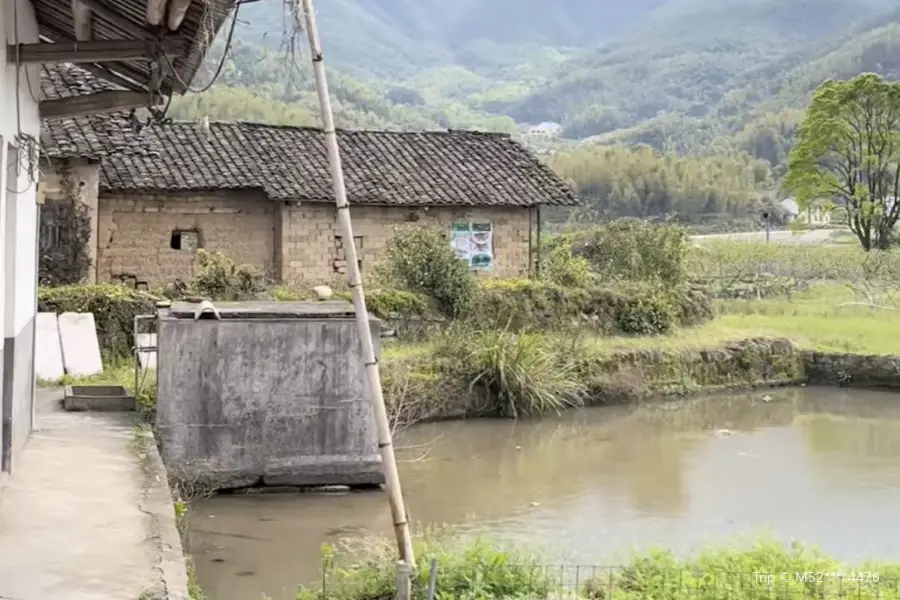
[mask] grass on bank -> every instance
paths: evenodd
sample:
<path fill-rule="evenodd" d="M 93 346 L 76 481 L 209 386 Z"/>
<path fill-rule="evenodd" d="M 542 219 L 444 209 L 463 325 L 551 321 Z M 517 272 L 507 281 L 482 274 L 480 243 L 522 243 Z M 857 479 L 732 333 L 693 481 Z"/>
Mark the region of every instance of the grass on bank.
<path fill-rule="evenodd" d="M 559 411 L 571 405 L 630 402 L 658 394 L 680 394 L 747 387 L 766 382 L 790 382 L 802 377 L 802 359 L 775 341 L 787 339 L 801 349 L 843 353 L 892 355 L 900 353 L 900 316 L 895 310 L 875 309 L 853 303 L 859 300 L 848 286 L 819 284 L 790 298 L 718 301 L 718 317 L 706 324 L 655 336 L 600 336 L 583 331 L 549 332 L 516 336 L 510 333 L 453 331 L 424 343 L 397 342 L 385 345 L 382 364 L 386 398 L 396 406 L 405 399 L 406 422 L 437 416 L 517 416 Z"/>
<path fill-rule="evenodd" d="M 685 351 L 722 348 L 726 342 L 757 338 L 787 338 L 800 348 L 832 352 L 891 355 L 900 353 L 900 312 L 892 309 L 874 309 L 856 304 L 861 299 L 847 285 L 816 285 L 789 298 L 717 301 L 717 318 L 697 327 L 676 330 L 667 335 L 626 337 L 622 336 L 601 337 L 588 332 L 546 333 L 517 336 L 496 331 L 478 332 L 452 331 L 420 343 L 398 342 L 384 343 L 382 365 L 386 396 L 395 403 L 405 403 L 406 421 L 419 420 L 435 410 L 443 416 L 444 410 L 426 406 L 425 398 L 474 398 L 467 408 L 471 416 L 482 414 L 517 416 L 555 412 L 578 403 L 598 387 L 590 388 L 593 372 L 609 371 L 603 359 L 621 351 Z M 661 365 L 612 381 L 600 381 L 599 395 L 610 396 L 609 385 L 616 389 L 655 377 L 653 390 L 683 391 L 726 384 L 720 372 L 674 373 L 678 364 Z M 111 362 L 102 375 L 85 378 L 64 378 L 63 383 L 112 384 L 134 388 L 133 361 L 129 359 Z M 141 372 L 140 406 L 146 412 L 153 408 L 154 371 Z M 890 305 L 890 299 L 881 298 L 879 304 Z"/>
<path fill-rule="evenodd" d="M 827 556 L 815 548 L 798 543 L 786 544 L 767 537 L 738 541 L 733 544 L 705 548 L 689 557 L 658 549 L 634 553 L 616 567 L 559 567 L 537 552 L 505 548 L 484 539 L 468 540 L 425 532 L 415 542 L 419 572 L 413 583 L 413 599 L 425 598 L 431 559 L 438 560 L 437 597 L 470 600 L 566 598 L 592 600 L 664 598 L 672 600 L 722 600 L 812 598 L 827 600 L 838 598 L 900 600 L 900 563 L 868 562 L 850 566 Z M 324 585 L 327 596 L 319 589 L 301 589 L 295 600 L 312 600 L 324 597 L 336 600 L 363 600 L 392 596 L 395 579 L 395 547 L 384 537 L 348 541 L 339 549 L 327 546 L 323 552 Z"/>
<path fill-rule="evenodd" d="M 633 350 L 670 350 L 716 348 L 726 342 L 759 337 L 787 338 L 803 349 L 832 352 L 886 355 L 900 354 L 900 305 L 896 309 L 892 306 L 895 301 L 884 297 L 877 299 L 884 308 L 872 308 L 858 304 L 863 299 L 849 287 L 841 284 L 814 285 L 808 290 L 796 293 L 790 298 L 773 298 L 758 300 L 723 300 L 716 303 L 717 317 L 709 323 L 696 327 L 679 329 L 667 335 L 651 336 L 590 337 L 590 343 L 599 353 Z M 404 342 L 384 345 L 385 360 L 404 360 L 434 352 L 434 343 L 411 343 Z"/>

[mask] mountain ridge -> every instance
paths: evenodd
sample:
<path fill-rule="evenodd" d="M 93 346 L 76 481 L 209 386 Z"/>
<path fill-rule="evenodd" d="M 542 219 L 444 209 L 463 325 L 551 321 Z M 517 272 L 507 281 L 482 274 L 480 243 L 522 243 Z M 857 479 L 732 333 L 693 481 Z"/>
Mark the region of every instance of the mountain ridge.
<path fill-rule="evenodd" d="M 454 4 L 429 0 L 372 0 L 364 5 L 353 0 L 317 0 L 317 9 L 338 122 L 345 127 L 486 129 L 513 133 L 527 123 L 561 122 L 564 137 L 547 148 L 562 147 L 584 140 L 606 144 L 644 144 L 680 152 L 705 152 L 744 149 L 777 165 L 782 159 L 798 115 L 812 89 L 825 78 L 849 78 L 867 70 L 900 78 L 900 11 L 888 0 L 859 0 L 851 6 L 838 0 L 612 0 L 601 10 L 585 0 L 562 0 L 546 12 L 534 0 L 462 0 Z M 294 64 L 282 54 L 287 28 L 282 2 L 272 0 L 244 5 L 228 65 L 210 95 L 183 99 L 174 105 L 175 114 L 188 118 L 210 113 L 217 118 L 246 118 L 307 125 L 318 121 L 312 74 L 303 55 Z M 305 54 L 305 37 L 299 36 L 299 53 Z"/>

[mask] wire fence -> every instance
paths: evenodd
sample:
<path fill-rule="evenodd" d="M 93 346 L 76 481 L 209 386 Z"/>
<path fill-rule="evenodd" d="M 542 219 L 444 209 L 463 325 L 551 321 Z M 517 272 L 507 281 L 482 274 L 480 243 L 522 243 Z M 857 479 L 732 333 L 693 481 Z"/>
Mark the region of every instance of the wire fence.
<path fill-rule="evenodd" d="M 900 600 L 900 578 L 896 572 L 860 571 L 833 572 L 801 571 L 792 568 L 745 572 L 722 569 L 698 570 L 663 566 L 649 562 L 625 566 L 575 565 L 530 565 L 482 564 L 444 569 L 433 563 L 420 565 L 420 573 L 412 576 L 410 600 L 445 600 L 450 598 L 469 600 L 793 600 Z M 347 587 L 365 580 L 367 589 L 373 589 L 372 582 L 380 579 L 384 582 L 383 593 L 371 595 L 371 600 L 393 599 L 397 586 L 394 573 L 356 571 L 357 580 L 347 579 L 347 570 L 339 577 L 323 576 L 321 599 L 346 597 Z"/>

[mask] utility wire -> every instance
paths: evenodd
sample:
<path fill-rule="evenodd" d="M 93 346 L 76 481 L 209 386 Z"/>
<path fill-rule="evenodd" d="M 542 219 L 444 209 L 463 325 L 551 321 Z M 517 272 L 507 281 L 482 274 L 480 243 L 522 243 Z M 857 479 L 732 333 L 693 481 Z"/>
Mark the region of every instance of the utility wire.
<path fill-rule="evenodd" d="M 173 75 L 183 88 L 193 93 L 202 93 L 208 91 L 215 83 L 222 71 L 232 45 L 234 35 L 238 21 L 238 14 L 242 2 L 236 2 L 234 12 L 229 32 L 227 36 L 226 45 L 221 58 L 214 74 L 208 84 L 199 90 L 193 89 L 181 79 L 168 56 L 164 54 L 165 59 Z"/>

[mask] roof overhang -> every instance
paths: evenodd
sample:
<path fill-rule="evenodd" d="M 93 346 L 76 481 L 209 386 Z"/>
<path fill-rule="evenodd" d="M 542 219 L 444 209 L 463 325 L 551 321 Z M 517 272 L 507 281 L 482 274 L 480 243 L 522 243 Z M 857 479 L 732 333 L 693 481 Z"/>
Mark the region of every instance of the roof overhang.
<path fill-rule="evenodd" d="M 73 63 L 132 94 L 107 94 L 89 108 L 92 112 L 133 108 L 139 95 L 143 95 L 143 107 L 157 103 L 161 95 L 186 92 L 214 38 L 239 0 L 32 0 L 41 40 L 36 43 L 11 44 L 8 53 L 8 62 L 22 64 L 55 63 L 66 62 Z M 70 116 L 58 103 L 45 109 L 48 117 Z"/>

